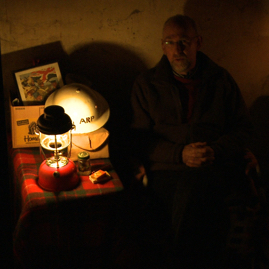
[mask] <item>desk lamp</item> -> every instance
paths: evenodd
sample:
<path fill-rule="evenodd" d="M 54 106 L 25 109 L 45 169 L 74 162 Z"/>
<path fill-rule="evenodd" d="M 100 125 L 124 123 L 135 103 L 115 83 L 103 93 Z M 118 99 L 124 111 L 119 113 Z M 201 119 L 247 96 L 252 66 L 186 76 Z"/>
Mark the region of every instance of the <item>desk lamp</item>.
<path fill-rule="evenodd" d="M 78 185 L 79 181 L 75 164 L 70 158 L 72 142 L 72 137 L 71 133 L 73 126 L 71 118 L 66 114 L 63 107 L 56 105 L 45 107 L 43 114 L 37 119 L 37 133 L 39 134 L 40 144 L 40 150 L 41 154 L 45 159 L 41 164 L 39 170 L 39 176 L 38 183 L 40 187 L 46 190 L 56 192 L 68 190 L 75 188 Z"/>

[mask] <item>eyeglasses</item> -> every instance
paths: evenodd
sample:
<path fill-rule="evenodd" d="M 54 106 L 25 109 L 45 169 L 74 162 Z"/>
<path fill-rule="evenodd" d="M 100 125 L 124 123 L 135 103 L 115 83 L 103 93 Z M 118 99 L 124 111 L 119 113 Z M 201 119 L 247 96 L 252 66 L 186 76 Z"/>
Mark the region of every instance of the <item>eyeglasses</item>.
<path fill-rule="evenodd" d="M 181 47 L 189 47 L 194 38 L 198 37 L 199 36 L 195 36 L 195 37 L 187 39 L 182 39 L 178 41 L 174 42 L 176 41 L 164 41 L 163 44 L 164 44 L 168 47 L 173 47 L 177 45 Z"/>

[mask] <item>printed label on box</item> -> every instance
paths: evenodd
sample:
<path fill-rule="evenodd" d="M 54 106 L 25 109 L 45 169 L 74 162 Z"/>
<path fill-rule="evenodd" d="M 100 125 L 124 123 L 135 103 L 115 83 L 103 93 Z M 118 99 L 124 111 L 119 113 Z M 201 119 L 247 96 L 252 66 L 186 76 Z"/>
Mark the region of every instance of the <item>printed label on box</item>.
<path fill-rule="evenodd" d="M 17 134 L 16 138 L 17 144 L 22 145 L 26 145 L 39 143 L 39 136 L 35 134 L 36 123 L 36 119 L 26 119 L 22 120 L 17 120 L 16 123 L 16 134 Z"/>
<path fill-rule="evenodd" d="M 16 107 L 10 106 L 11 110 L 12 132 L 12 140 L 13 148 L 34 147 L 39 147 L 39 136 L 35 134 L 36 124 L 37 126 L 37 121 L 40 115 L 44 113 L 44 105 L 40 106 L 20 106 Z"/>

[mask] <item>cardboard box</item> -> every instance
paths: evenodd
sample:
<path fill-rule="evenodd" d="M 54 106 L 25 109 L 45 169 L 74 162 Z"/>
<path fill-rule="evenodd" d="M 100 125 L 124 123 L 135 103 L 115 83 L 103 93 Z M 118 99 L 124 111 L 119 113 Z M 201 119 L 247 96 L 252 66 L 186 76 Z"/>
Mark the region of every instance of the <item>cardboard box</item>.
<path fill-rule="evenodd" d="M 39 137 L 35 133 L 35 129 L 37 121 L 40 115 L 44 113 L 44 105 L 22 106 L 12 106 L 10 102 L 11 116 L 11 124 L 12 138 L 12 142 L 13 148 L 37 147 L 39 147 Z"/>

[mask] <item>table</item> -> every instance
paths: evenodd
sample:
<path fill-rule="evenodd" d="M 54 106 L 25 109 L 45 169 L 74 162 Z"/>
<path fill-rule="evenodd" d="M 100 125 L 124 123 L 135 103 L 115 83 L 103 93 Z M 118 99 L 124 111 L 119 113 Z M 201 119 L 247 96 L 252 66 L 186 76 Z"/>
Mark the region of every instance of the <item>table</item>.
<path fill-rule="evenodd" d="M 104 250 L 112 246 L 112 238 L 117 232 L 117 222 L 120 218 L 122 208 L 120 203 L 123 186 L 116 172 L 113 168 L 108 171 L 113 179 L 101 184 L 94 184 L 90 181 L 88 176 L 80 176 L 81 181 L 77 187 L 73 190 L 56 193 L 45 191 L 39 187 L 37 183 L 38 175 L 38 169 L 42 160 L 40 153 L 38 148 L 26 148 L 22 149 L 11 149 L 10 152 L 14 169 L 13 182 L 14 195 L 15 219 L 16 220 L 13 238 L 14 253 L 16 261 L 17 267 L 22 268 L 68 268 L 72 264 L 77 268 L 82 268 L 81 265 L 93 266 L 102 262 Z M 103 165 L 110 163 L 110 159 L 97 159 L 91 161 L 94 171 Z"/>

